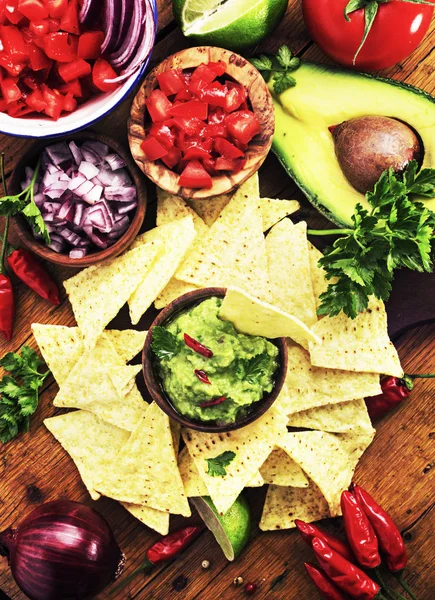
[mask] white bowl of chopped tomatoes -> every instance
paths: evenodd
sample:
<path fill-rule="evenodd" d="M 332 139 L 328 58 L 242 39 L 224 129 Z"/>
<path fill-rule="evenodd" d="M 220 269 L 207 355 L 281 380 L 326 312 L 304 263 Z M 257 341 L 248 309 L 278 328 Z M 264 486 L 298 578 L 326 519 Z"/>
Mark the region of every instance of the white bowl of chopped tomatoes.
<path fill-rule="evenodd" d="M 108 3 L 117 11 L 121 11 L 121 3 L 111 3 L 107 0 L 1 0 L 0 6 L 0 132 L 14 136 L 38 138 L 55 137 L 83 129 L 106 115 L 122 102 L 144 73 L 155 39 L 157 12 L 155 0 L 136 0 L 133 10 L 115 15 L 114 21 L 119 27 L 109 27 L 103 16 Z M 137 45 L 133 47 L 130 30 L 134 28 L 135 21 L 140 22 L 142 29 L 138 30 Z"/>
<path fill-rule="evenodd" d="M 230 51 L 215 47 L 195 47 L 178 52 L 162 62 L 148 75 L 133 102 L 129 127 L 129 139 L 132 155 L 143 172 L 159 186 L 172 194 L 187 198 L 204 199 L 229 192 L 240 185 L 260 168 L 271 147 L 274 130 L 274 112 L 272 99 L 264 79 L 248 60 Z"/>

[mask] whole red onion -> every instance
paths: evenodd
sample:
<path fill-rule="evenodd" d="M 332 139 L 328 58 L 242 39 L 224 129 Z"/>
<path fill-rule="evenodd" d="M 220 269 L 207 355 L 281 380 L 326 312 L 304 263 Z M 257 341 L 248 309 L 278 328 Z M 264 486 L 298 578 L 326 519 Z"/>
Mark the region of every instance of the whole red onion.
<path fill-rule="evenodd" d="M 9 528 L 0 534 L 0 555 L 8 557 L 13 577 L 20 588 L 31 600 L 87 600 L 93 598 L 121 574 L 125 563 L 125 558 L 118 545 L 108 524 L 102 516 L 94 510 L 80 503 L 67 500 L 61 500 L 44 504 L 34 510 L 17 529 Z"/>

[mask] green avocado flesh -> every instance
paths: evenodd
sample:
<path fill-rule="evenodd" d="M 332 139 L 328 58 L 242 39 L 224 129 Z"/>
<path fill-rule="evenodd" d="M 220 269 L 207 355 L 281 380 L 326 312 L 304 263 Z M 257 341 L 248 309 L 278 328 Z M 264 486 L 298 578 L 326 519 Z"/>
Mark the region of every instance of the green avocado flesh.
<path fill-rule="evenodd" d="M 368 206 L 365 197 L 351 186 L 345 177 L 336 158 L 333 137 L 328 128 L 353 118 L 370 115 L 393 117 L 411 126 L 420 135 L 424 148 L 424 160 L 422 168 L 435 168 L 435 98 L 419 89 L 391 80 L 380 79 L 370 75 L 338 70 L 321 65 L 304 63 L 292 75 L 296 81 L 296 86 L 288 89 L 274 100 L 276 125 L 273 143 L 273 150 L 286 170 L 317 209 L 338 225 L 352 225 L 352 217 L 356 203 Z M 435 212 L 435 199 L 417 198 Z M 273 92 L 273 80 L 268 85 Z"/>
<path fill-rule="evenodd" d="M 178 348 L 176 354 L 169 359 L 158 359 L 157 371 L 167 395 L 176 410 L 191 419 L 203 421 L 216 421 L 224 423 L 233 423 L 245 414 L 252 404 L 261 400 L 264 394 L 272 391 L 274 384 L 274 375 L 278 365 L 278 349 L 273 343 L 262 337 L 251 336 L 238 333 L 231 322 L 218 318 L 222 299 L 213 297 L 176 316 L 165 328 L 178 338 Z M 213 352 L 213 356 L 208 359 L 187 346 L 184 340 L 185 332 Z M 200 404 L 225 396 L 225 401 L 217 405 L 202 408 Z M 203 371 L 207 376 L 211 384 L 204 383 L 195 374 L 195 370 Z M 254 356 L 261 360 L 261 368 L 252 370 Z"/>

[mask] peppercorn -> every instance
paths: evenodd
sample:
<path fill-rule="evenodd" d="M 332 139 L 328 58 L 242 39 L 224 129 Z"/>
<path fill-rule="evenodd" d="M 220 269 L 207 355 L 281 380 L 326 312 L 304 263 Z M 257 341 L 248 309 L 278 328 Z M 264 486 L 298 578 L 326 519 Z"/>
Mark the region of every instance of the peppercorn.
<path fill-rule="evenodd" d="M 205 570 L 210 568 L 210 562 L 207 560 L 203 560 L 205 561 L 202 561 L 201 565 L 204 570 L 205 568 Z"/>
<path fill-rule="evenodd" d="M 249 595 L 253 595 L 256 591 L 257 589 L 257 585 L 253 583 L 247 583 L 244 588 L 245 593 Z"/>
<path fill-rule="evenodd" d="M 241 576 L 237 576 L 239 577 L 234 578 L 233 583 L 234 586 L 239 586 L 243 585 L 243 578 Z"/>

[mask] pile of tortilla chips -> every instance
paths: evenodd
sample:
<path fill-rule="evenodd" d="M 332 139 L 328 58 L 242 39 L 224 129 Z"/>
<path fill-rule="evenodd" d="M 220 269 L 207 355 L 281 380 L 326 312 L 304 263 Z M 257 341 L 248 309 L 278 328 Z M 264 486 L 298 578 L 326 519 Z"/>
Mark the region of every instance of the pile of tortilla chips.
<path fill-rule="evenodd" d="M 190 515 L 188 497 L 209 495 L 222 515 L 228 510 L 245 487 L 269 485 L 260 526 L 264 530 L 292 528 L 296 519 L 312 521 L 340 514 L 340 495 L 349 485 L 359 459 L 375 435 L 362 398 L 380 393 L 379 374 L 403 375 L 396 351 L 388 338 L 384 304 L 373 299 L 368 310 L 352 321 L 343 315 L 319 319 L 316 313 L 320 295 L 327 285 L 323 271 L 316 265 L 320 254 L 307 240 L 305 223 L 294 224 L 286 217 L 299 208 L 295 201 L 260 199 L 257 175 L 238 188 L 234 195 L 187 203 L 183 200 L 158 191 L 157 227 L 138 237 L 129 252 L 102 265 L 87 268 L 64 283 L 79 327 L 73 328 L 33 324 L 33 331 L 42 353 L 60 387 L 53 404 L 58 407 L 80 409 L 45 420 L 46 426 L 72 457 L 93 500 L 103 495 L 117 500 L 139 520 L 162 534 L 169 532 L 169 514 Z M 288 338 L 289 365 L 285 385 L 272 408 L 251 425 L 226 434 L 211 434 L 178 428 L 155 404 L 145 403 L 134 381 L 141 367 L 127 364 L 142 348 L 146 333 L 134 330 L 120 331 L 105 329 L 127 301 L 133 325 L 137 323 L 153 301 L 158 309 L 187 291 L 208 286 L 229 287 L 220 316 L 233 322 L 238 330 L 249 334 Z M 207 461 L 225 452 L 235 453 L 223 476 L 210 475 Z"/>

